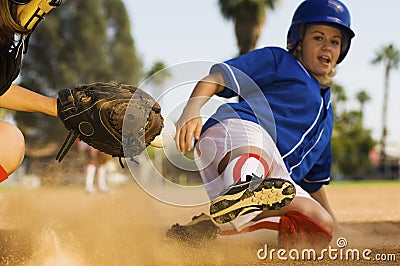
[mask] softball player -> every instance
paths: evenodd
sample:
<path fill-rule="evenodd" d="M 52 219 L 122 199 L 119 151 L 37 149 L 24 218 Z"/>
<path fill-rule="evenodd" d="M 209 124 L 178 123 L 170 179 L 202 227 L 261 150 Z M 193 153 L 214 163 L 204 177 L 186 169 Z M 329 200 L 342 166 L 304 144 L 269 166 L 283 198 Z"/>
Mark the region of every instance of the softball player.
<path fill-rule="evenodd" d="M 295 12 L 287 36 L 287 50 L 276 47 L 266 47 L 213 66 L 209 75 L 197 84 L 177 124 L 177 133 L 176 138 L 177 148 L 183 153 L 192 148 L 192 138 L 196 140 L 195 152 L 201 175 L 211 200 L 210 215 L 217 224 L 229 224 L 237 231 L 248 230 L 248 227 L 271 217 L 280 217 L 273 227 L 280 231 L 280 241 L 311 241 L 319 236 L 320 240 L 326 244 L 330 242 L 336 221 L 323 186 L 330 182 L 331 150 L 330 144 L 333 126 L 333 118 L 329 84 L 335 73 L 336 66 L 344 59 L 349 49 L 354 33 L 350 27 L 350 14 L 346 6 L 338 0 L 306 0 L 299 5 Z M 200 116 L 200 108 L 214 95 L 229 98 L 239 95 L 239 102 L 223 104 L 203 126 Z"/>
<path fill-rule="evenodd" d="M 19 73 L 23 53 L 26 48 L 27 39 L 37 25 L 44 17 L 44 15 L 57 6 L 61 5 L 61 0 L 43 0 L 39 1 L 23 0 L 0 0 L 0 108 L 4 108 L 18 111 L 39 112 L 53 116 L 57 116 L 57 100 L 34 92 L 20 86 L 12 84 L 17 77 Z M 0 120 L 0 182 L 6 180 L 11 173 L 20 165 L 24 157 L 25 149 L 25 145 L 24 138 L 20 130 L 15 126 Z"/>
<path fill-rule="evenodd" d="M 84 155 L 85 161 L 84 170 L 85 168 L 85 191 L 89 193 L 93 193 L 97 191 L 94 186 L 95 182 L 96 178 L 98 187 L 102 192 L 110 193 L 113 191 L 107 186 L 106 169 L 106 163 L 110 160 L 111 156 L 100 151 L 90 146 L 86 142 L 76 140 L 76 144 L 79 151 Z"/>

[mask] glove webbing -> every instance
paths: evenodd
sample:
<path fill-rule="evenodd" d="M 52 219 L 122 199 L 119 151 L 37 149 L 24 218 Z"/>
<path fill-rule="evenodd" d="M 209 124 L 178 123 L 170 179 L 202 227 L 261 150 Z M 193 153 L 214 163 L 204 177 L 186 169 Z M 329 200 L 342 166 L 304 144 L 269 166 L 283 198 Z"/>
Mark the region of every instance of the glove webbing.
<path fill-rule="evenodd" d="M 59 162 L 61 162 L 65 156 L 69 151 L 72 147 L 75 141 L 80 135 L 79 133 L 78 133 L 74 130 L 70 130 L 69 133 L 66 138 L 56 156 L 56 160 Z M 125 168 L 124 163 L 123 165 L 122 159 L 123 158 L 119 157 L 119 161 L 121 168 Z M 140 163 L 132 157 L 130 157 L 130 160 L 138 164 Z"/>
<path fill-rule="evenodd" d="M 62 160 L 71 148 L 75 141 L 79 136 L 80 135 L 77 131 L 73 130 L 70 130 L 64 142 L 60 148 L 56 156 L 56 160 L 60 162 L 62 161 Z M 67 111 L 75 109 L 75 106 L 73 102 L 68 99 L 71 97 L 73 98 L 71 91 L 72 90 L 68 90 L 68 91 L 59 95 L 59 101 L 62 106 L 67 106 L 68 108 L 64 107 L 64 111 Z"/>
<path fill-rule="evenodd" d="M 70 130 L 64 142 L 60 148 L 56 156 L 56 160 L 59 162 L 63 161 L 62 160 L 71 148 L 73 145 L 75 141 L 79 136 L 80 134 L 74 130 Z"/>

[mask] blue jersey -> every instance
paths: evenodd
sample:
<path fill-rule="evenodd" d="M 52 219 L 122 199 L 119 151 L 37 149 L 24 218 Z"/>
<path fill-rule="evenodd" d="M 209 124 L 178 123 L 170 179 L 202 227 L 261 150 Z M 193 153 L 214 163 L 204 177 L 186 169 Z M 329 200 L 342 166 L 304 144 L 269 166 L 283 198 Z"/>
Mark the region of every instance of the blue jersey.
<path fill-rule="evenodd" d="M 283 49 L 275 47 L 266 47 L 213 66 L 210 71 L 212 73 L 218 71 L 223 75 L 225 83 L 225 89 L 217 95 L 226 98 L 239 96 L 239 103 L 227 103 L 220 106 L 217 111 L 203 126 L 203 132 L 212 125 L 224 119 L 238 118 L 254 122 L 261 126 L 275 139 L 277 147 L 293 180 L 309 192 L 315 192 L 330 181 L 331 156 L 331 147 L 330 143 L 333 127 L 333 117 L 330 99 L 330 88 L 322 89 L 318 81 L 310 75 L 306 69 L 289 53 Z"/>

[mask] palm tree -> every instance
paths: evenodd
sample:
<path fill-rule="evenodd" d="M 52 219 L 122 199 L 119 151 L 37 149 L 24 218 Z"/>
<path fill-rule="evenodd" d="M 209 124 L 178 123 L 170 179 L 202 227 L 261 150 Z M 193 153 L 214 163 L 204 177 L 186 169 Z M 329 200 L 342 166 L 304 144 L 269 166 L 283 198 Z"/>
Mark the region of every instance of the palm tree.
<path fill-rule="evenodd" d="M 152 95 L 161 106 L 163 106 L 163 100 L 161 96 L 164 92 L 164 86 L 163 88 L 164 82 L 173 75 L 170 72 L 163 61 L 155 61 L 149 70 L 145 73 L 145 77 L 150 86 L 152 91 Z M 163 158 L 164 151 L 161 149 L 156 149 L 150 148 L 153 149 L 154 159 L 154 164 L 156 168 L 164 174 L 164 168 L 167 164 Z"/>
<path fill-rule="evenodd" d="M 346 103 L 348 99 L 346 95 L 344 87 L 342 85 L 335 83 L 333 83 L 331 87 L 331 98 L 333 109 L 333 114 L 334 112 L 335 119 L 340 119 L 341 114 L 344 113 L 345 103 Z"/>
<path fill-rule="evenodd" d="M 361 121 L 362 121 L 364 114 L 364 107 L 365 103 L 369 101 L 371 99 L 367 92 L 363 90 L 362 90 L 358 92 L 356 96 L 357 99 L 360 104 L 360 109 Z"/>
<path fill-rule="evenodd" d="M 232 20 L 235 24 L 235 31 L 240 55 L 244 54 L 254 49 L 260 36 L 262 26 L 265 24 L 266 14 L 267 9 L 274 10 L 276 5 L 280 0 L 219 0 L 220 11 L 227 20 Z"/>
<path fill-rule="evenodd" d="M 146 83 L 149 85 L 152 91 L 152 96 L 156 98 L 160 97 L 164 92 L 165 81 L 172 76 L 169 69 L 168 69 L 163 61 L 158 61 L 154 62 L 150 69 L 145 73 L 145 79 L 147 79 Z"/>
<path fill-rule="evenodd" d="M 167 70 L 165 69 L 167 68 L 164 62 L 162 61 L 156 61 L 151 67 L 149 71 L 146 73 L 145 78 L 150 78 L 154 79 L 152 81 L 158 84 L 160 84 L 164 82 L 167 78 L 171 76 L 171 73 Z"/>
<path fill-rule="evenodd" d="M 387 114 L 389 87 L 389 79 L 391 70 L 398 68 L 400 60 L 400 51 L 392 44 L 388 44 L 390 45 L 384 47 L 380 50 L 376 52 L 375 57 L 372 61 L 373 64 L 383 63 L 385 67 L 384 93 L 383 103 L 382 122 L 381 150 L 381 163 L 384 163 L 386 160 L 385 147 L 386 149 L 387 125 Z"/>

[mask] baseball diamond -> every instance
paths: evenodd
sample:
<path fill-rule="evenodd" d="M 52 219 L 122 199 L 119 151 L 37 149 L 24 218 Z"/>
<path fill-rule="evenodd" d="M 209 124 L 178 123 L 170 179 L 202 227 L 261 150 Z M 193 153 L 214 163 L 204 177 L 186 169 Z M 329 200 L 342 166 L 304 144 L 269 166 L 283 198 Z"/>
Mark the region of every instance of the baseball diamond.
<path fill-rule="evenodd" d="M 36 189 L 7 189 L 3 185 L 0 196 L 2 202 L 0 209 L 0 265 L 65 265 L 205 265 L 214 265 L 220 262 L 226 265 L 255 265 L 268 262 L 257 259 L 257 252 L 267 244 L 269 249 L 278 248 L 276 240 L 276 231 L 265 230 L 228 236 L 216 236 L 211 241 L 195 239 L 196 245 L 188 245 L 166 239 L 165 233 L 169 227 L 177 222 L 184 224 L 191 221 L 192 213 L 207 213 L 206 205 L 190 208 L 181 208 L 158 201 L 143 191 L 132 179 L 122 187 L 113 187 L 114 194 L 99 193 L 90 196 L 80 187 L 44 187 Z M 372 249 L 371 257 L 379 253 L 388 254 L 397 253 L 397 262 L 400 258 L 400 212 L 395 210 L 395 205 L 386 203 L 400 202 L 400 182 L 367 183 L 358 182 L 349 184 L 333 183 L 328 190 L 332 204 L 342 228 L 338 235 L 347 239 L 347 249 Z M 328 266 L 348 264 L 357 265 L 394 265 L 394 262 L 362 261 L 334 261 L 327 258 L 318 262 Z M 317 265 L 310 261 L 302 261 L 294 265 Z M 338 248 L 334 239 L 331 243 L 332 248 Z M 284 265 L 296 263 L 287 261 Z M 278 262 L 275 252 L 274 262 Z M 371 195 L 376 199 L 371 201 Z"/>

